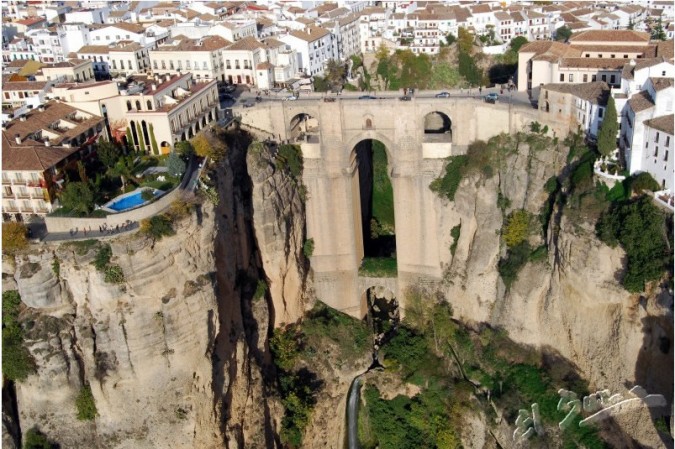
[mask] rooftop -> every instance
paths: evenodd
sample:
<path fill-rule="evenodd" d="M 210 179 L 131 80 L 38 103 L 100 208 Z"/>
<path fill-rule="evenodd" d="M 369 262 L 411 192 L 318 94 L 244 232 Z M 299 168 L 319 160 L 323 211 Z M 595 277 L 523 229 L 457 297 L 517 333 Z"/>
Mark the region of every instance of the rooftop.
<path fill-rule="evenodd" d="M 645 125 L 658 130 L 666 133 L 672 135 L 674 134 L 674 114 L 669 114 L 671 115 L 667 115 L 646 120 L 644 122 Z"/>
<path fill-rule="evenodd" d="M 51 147 L 47 147 L 42 143 L 30 140 L 18 144 L 4 132 L 2 134 L 2 166 L 3 170 L 12 171 L 44 171 L 54 166 L 72 154 L 78 151 L 78 148 Z"/>
<path fill-rule="evenodd" d="M 647 91 L 642 91 L 632 96 L 628 101 L 628 106 L 636 113 L 649 109 L 655 106 L 655 105 L 651 97 Z"/>
<path fill-rule="evenodd" d="M 576 84 L 560 83 L 545 84 L 542 89 L 563 93 L 567 93 L 602 106 L 606 105 L 610 94 L 610 87 L 604 82 L 592 82 L 590 83 L 582 83 Z"/>
<path fill-rule="evenodd" d="M 597 41 L 614 42 L 641 42 L 647 44 L 650 39 L 650 34 L 646 32 L 642 32 L 631 30 L 590 30 L 588 31 L 580 32 L 572 35 L 568 40 L 572 43 L 580 43 Z"/>

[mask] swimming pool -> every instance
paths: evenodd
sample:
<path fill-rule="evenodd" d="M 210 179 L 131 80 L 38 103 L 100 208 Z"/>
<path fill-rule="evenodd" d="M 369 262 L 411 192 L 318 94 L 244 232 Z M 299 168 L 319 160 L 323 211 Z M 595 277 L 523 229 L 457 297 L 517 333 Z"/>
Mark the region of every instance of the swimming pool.
<path fill-rule="evenodd" d="M 134 208 L 135 208 L 147 202 L 142 197 L 142 191 L 146 189 L 137 189 L 135 191 L 117 198 L 103 206 L 104 208 L 110 209 L 115 212 L 120 212 Z M 161 190 L 153 189 L 154 196 L 157 197 L 163 193 Z"/>

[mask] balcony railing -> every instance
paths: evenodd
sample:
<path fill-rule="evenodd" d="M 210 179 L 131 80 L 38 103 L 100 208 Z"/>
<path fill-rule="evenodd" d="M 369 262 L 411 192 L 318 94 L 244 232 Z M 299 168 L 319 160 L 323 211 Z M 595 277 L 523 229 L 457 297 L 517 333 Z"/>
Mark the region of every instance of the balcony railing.
<path fill-rule="evenodd" d="M 15 197 L 25 199 L 30 199 L 31 197 L 30 193 L 28 192 L 15 192 Z"/>
<path fill-rule="evenodd" d="M 7 178 L 2 178 L 2 184 L 5 185 L 10 185 L 12 184 L 12 180 Z"/>

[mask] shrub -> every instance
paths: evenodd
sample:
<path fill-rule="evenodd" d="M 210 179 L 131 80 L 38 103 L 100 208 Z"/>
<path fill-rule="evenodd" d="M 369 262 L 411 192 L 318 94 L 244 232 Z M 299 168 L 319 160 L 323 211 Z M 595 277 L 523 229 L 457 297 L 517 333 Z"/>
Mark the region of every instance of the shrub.
<path fill-rule="evenodd" d="M 498 264 L 498 271 L 507 289 L 511 287 L 512 283 L 516 280 L 518 272 L 528 261 L 530 254 L 530 247 L 527 241 L 521 241 L 521 242 L 508 250 L 506 257 L 501 259 Z"/>
<path fill-rule="evenodd" d="M 296 327 L 291 325 L 284 328 L 276 328 L 270 341 L 270 348 L 274 357 L 274 362 L 277 367 L 284 371 L 288 371 L 292 370 L 300 353 L 300 337 Z"/>
<path fill-rule="evenodd" d="M 441 177 L 434 180 L 430 185 L 430 189 L 439 195 L 446 198 L 451 201 L 454 201 L 454 197 L 463 175 L 463 169 L 467 162 L 467 156 L 463 155 L 451 156 L 448 158 L 448 162 L 445 168 L 445 174 Z"/>
<path fill-rule="evenodd" d="M 60 195 L 60 200 L 63 207 L 71 211 L 77 215 L 86 215 L 92 211 L 94 207 L 94 193 L 88 183 L 82 182 L 68 182 Z"/>
<path fill-rule="evenodd" d="M 152 150 L 153 154 L 154 154 L 158 155 L 159 153 L 158 145 L 155 137 L 154 128 L 153 124 L 149 124 L 149 132 L 151 143 Z"/>
<path fill-rule="evenodd" d="M 268 290 L 268 286 L 267 282 L 263 279 L 259 279 L 256 285 L 256 289 L 254 295 L 254 300 L 258 300 L 263 298 Z"/>
<path fill-rule="evenodd" d="M 312 238 L 305 240 L 305 241 L 303 245 L 303 254 L 308 258 L 312 256 L 313 255 L 314 247 L 314 240 Z"/>
<path fill-rule="evenodd" d="M 639 292 L 644 290 L 645 282 L 659 279 L 668 268 L 672 266 L 672 240 L 669 245 L 668 239 L 672 239 L 672 229 L 667 229 L 665 216 L 651 201 L 649 197 L 643 196 L 631 202 L 616 204 L 599 219 L 596 228 L 599 238 L 610 246 L 621 244 L 627 255 L 627 266 L 622 282 L 623 286 L 630 292 Z"/>
<path fill-rule="evenodd" d="M 142 220 L 140 228 L 140 231 L 155 240 L 159 240 L 164 236 L 170 236 L 175 234 L 172 224 L 171 218 L 164 214 L 156 215 L 148 219 Z"/>
<path fill-rule="evenodd" d="M 97 414 L 97 411 L 94 398 L 91 389 L 90 385 L 84 385 L 80 390 L 75 402 L 77 410 L 77 419 L 83 421 L 89 421 L 94 420 Z"/>
<path fill-rule="evenodd" d="M 175 144 L 175 149 L 178 153 L 181 156 L 187 159 L 189 159 L 194 153 L 194 148 L 190 142 L 188 141 L 181 141 Z"/>
<path fill-rule="evenodd" d="M 192 205 L 182 200 L 176 200 L 171 204 L 169 212 L 167 213 L 172 220 L 180 219 L 187 216 L 191 214 L 192 210 Z"/>
<path fill-rule="evenodd" d="M 35 427 L 29 429 L 26 435 L 23 448 L 26 449 L 52 449 L 58 447 L 58 446 L 50 442 L 46 436 Z"/>
<path fill-rule="evenodd" d="M 195 154 L 201 157 L 207 157 L 217 161 L 221 159 L 225 155 L 226 147 L 224 143 L 215 138 L 209 138 L 203 133 L 201 133 L 192 139 L 192 144 Z"/>
<path fill-rule="evenodd" d="M 35 372 L 35 366 L 34 361 L 31 355 L 24 345 L 24 331 L 18 320 L 21 302 L 20 294 L 15 290 L 3 292 L 2 297 L 2 370 L 4 377 L 11 380 L 20 381 L 24 380 L 28 375 Z"/>
<path fill-rule="evenodd" d="M 2 224 L 2 250 L 4 254 L 11 256 L 24 249 L 28 246 L 27 233 L 27 229 L 24 224 L 16 222 L 8 222 Z"/>
<path fill-rule="evenodd" d="M 97 252 L 94 260 L 92 263 L 98 271 L 102 271 L 106 268 L 110 261 L 112 256 L 112 250 L 109 244 L 105 244 L 100 246 Z"/>
<path fill-rule="evenodd" d="M 610 95 L 608 99 L 604 118 L 599 130 L 597 138 L 597 148 L 601 155 L 606 156 L 611 155 L 617 146 L 617 134 L 619 130 L 619 125 L 617 121 L 617 112 L 614 98 Z"/>
<path fill-rule="evenodd" d="M 169 156 L 167 160 L 167 165 L 168 171 L 171 176 L 180 177 L 184 174 L 186 169 L 186 165 L 184 161 L 173 151 Z"/>
<path fill-rule="evenodd" d="M 629 191 L 636 194 L 640 194 L 646 191 L 659 191 L 660 187 L 658 183 L 652 176 L 652 175 L 646 172 L 642 172 L 638 174 L 630 177 L 627 181 L 629 187 Z"/>
<path fill-rule="evenodd" d="M 509 248 L 513 247 L 521 243 L 528 237 L 530 222 L 530 214 L 522 208 L 511 213 L 507 219 L 502 232 L 502 237 Z"/>
<path fill-rule="evenodd" d="M 309 343 L 313 344 L 313 348 L 320 348 L 324 346 L 323 339 L 328 339 L 339 346 L 341 359 L 345 358 L 351 360 L 362 357 L 372 343 L 371 332 L 364 321 L 356 319 L 329 307 L 317 300 L 316 306 L 308 313 L 302 324 L 303 333 Z"/>
<path fill-rule="evenodd" d="M 60 277 L 60 263 L 59 259 L 55 258 L 54 259 L 52 263 L 52 270 L 54 273 L 57 279 Z"/>
<path fill-rule="evenodd" d="M 454 256 L 457 246 L 460 235 L 461 229 L 461 223 L 452 228 L 450 234 L 453 239 L 453 241 L 450 247 L 451 254 Z"/>
<path fill-rule="evenodd" d="M 301 149 L 298 145 L 281 145 L 276 156 L 275 164 L 278 169 L 284 170 L 288 170 L 295 180 L 301 180 L 303 164 Z"/>
<path fill-rule="evenodd" d="M 123 283 L 125 279 L 123 271 L 121 267 L 117 265 L 111 264 L 106 267 L 104 273 L 104 281 L 107 283 L 111 283 L 116 284 Z"/>

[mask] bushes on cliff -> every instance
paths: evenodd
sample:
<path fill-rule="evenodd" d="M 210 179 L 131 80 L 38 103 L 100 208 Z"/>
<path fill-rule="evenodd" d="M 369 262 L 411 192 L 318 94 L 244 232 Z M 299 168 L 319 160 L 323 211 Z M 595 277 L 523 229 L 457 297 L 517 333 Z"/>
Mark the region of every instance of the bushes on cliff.
<path fill-rule="evenodd" d="M 47 437 L 35 427 L 29 429 L 25 437 L 23 449 L 54 449 L 59 447 L 58 445 L 53 443 L 49 441 Z"/>
<path fill-rule="evenodd" d="M 110 263 L 112 256 L 112 250 L 109 244 L 104 244 L 99 247 L 92 264 L 95 266 L 96 270 L 104 274 L 104 282 L 117 284 L 125 282 L 124 272 L 120 266 Z"/>
<path fill-rule="evenodd" d="M 19 293 L 15 290 L 3 292 L 2 297 L 2 371 L 5 378 L 16 381 L 22 381 L 30 374 L 35 373 L 35 365 L 32 356 L 24 345 L 24 330 L 18 319 L 21 301 Z"/>
<path fill-rule="evenodd" d="M 94 420 L 97 414 L 97 410 L 91 388 L 89 385 L 84 385 L 80 390 L 75 402 L 77 410 L 77 420 L 86 421 Z"/>
<path fill-rule="evenodd" d="M 3 253 L 10 256 L 15 254 L 15 253 L 24 249 L 28 246 L 27 233 L 27 228 L 23 223 L 13 222 L 2 223 L 2 249 Z"/>
<path fill-rule="evenodd" d="M 293 176 L 293 178 L 300 181 L 301 179 L 303 164 L 301 148 L 297 145 L 289 145 L 281 145 L 276 156 L 275 163 L 277 169 L 286 170 Z"/>
<path fill-rule="evenodd" d="M 171 218 L 165 214 L 159 214 L 147 219 L 142 220 L 140 226 L 140 231 L 144 234 L 153 239 L 154 241 L 159 240 L 164 236 L 170 236 L 175 234 L 172 224 Z"/>
<path fill-rule="evenodd" d="M 596 228 L 599 238 L 610 246 L 621 245 L 626 252 L 627 258 L 626 270 L 622 280 L 623 285 L 629 292 L 639 292 L 644 290 L 646 282 L 658 280 L 672 264 L 673 257 L 672 250 L 672 219 L 668 218 L 654 205 L 649 197 L 643 196 L 633 201 L 615 204 L 601 218 L 598 222 Z"/>

